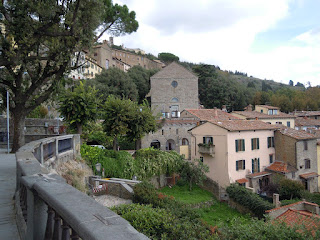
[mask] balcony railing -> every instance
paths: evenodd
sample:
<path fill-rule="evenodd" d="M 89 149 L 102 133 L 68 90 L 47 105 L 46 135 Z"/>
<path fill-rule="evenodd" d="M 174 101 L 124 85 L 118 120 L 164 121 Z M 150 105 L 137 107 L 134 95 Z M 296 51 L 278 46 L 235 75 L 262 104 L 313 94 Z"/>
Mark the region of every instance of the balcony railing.
<path fill-rule="evenodd" d="M 215 154 L 215 145 L 209 144 L 199 144 L 198 146 L 199 148 L 198 152 L 202 154 L 207 154 L 212 156 L 213 158 Z"/>

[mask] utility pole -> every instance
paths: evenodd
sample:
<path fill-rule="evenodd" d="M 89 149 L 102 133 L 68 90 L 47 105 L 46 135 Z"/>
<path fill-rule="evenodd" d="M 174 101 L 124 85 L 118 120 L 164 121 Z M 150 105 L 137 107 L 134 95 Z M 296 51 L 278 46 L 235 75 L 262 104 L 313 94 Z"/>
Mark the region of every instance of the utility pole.
<path fill-rule="evenodd" d="M 9 115 L 9 91 L 7 91 L 7 151 L 8 155 L 10 151 L 9 140 L 10 135 L 9 132 L 9 120 L 10 122 Z"/>

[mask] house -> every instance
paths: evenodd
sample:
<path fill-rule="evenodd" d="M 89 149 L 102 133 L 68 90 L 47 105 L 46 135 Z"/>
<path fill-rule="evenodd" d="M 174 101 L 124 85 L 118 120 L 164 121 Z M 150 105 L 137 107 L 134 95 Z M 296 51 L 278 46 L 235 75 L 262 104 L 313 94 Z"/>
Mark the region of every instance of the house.
<path fill-rule="evenodd" d="M 301 181 L 304 185 L 306 190 L 308 190 L 311 192 L 318 192 L 318 179 L 317 146 L 317 140 L 314 135 L 311 134 L 304 131 L 296 130 L 291 128 L 281 127 L 281 129 L 275 131 L 275 158 L 279 161 L 283 162 L 297 169 L 297 171 L 291 173 L 291 179 Z"/>
<path fill-rule="evenodd" d="M 222 187 L 225 187 L 236 182 L 257 192 L 260 188 L 269 183 L 269 177 L 270 173 L 264 171 L 265 167 L 274 161 L 275 152 L 274 143 L 274 132 L 279 127 L 257 120 L 210 120 L 188 131 L 191 133 L 191 159 L 199 159 L 209 166 L 209 172 L 207 176 L 216 182 Z"/>
<path fill-rule="evenodd" d="M 213 109 L 186 109 L 181 112 L 180 117 L 180 118 L 187 119 L 194 119 L 200 121 L 219 120 L 239 120 L 239 118 L 232 115 L 233 114 L 228 113 L 225 111 L 215 108 Z"/>
<path fill-rule="evenodd" d="M 311 119 L 320 119 L 320 111 L 295 111 L 293 114 L 297 117 L 307 117 Z"/>
<path fill-rule="evenodd" d="M 320 228 L 319 205 L 312 203 L 304 201 L 299 202 L 288 205 L 272 209 L 266 211 L 267 214 L 274 223 L 280 222 L 284 222 L 287 226 L 292 227 L 296 225 L 302 225 L 309 231 L 313 233 Z"/>
<path fill-rule="evenodd" d="M 295 121 L 295 129 L 298 130 L 303 130 L 311 133 L 313 129 L 314 130 L 319 130 L 320 128 L 320 117 L 319 119 L 315 119 L 304 117 L 297 117 Z"/>
<path fill-rule="evenodd" d="M 195 109 L 199 108 L 198 91 L 198 77 L 193 73 L 188 70 L 176 62 L 173 62 L 158 72 L 150 78 L 151 80 L 150 92 L 151 100 L 151 107 L 154 113 L 157 114 L 161 113 L 163 117 L 169 118 L 173 118 L 180 117 L 180 112 L 185 109 Z"/>
<path fill-rule="evenodd" d="M 280 112 L 280 108 L 266 105 L 257 105 L 256 104 L 254 112 L 251 105 L 249 105 L 246 109 L 246 111 L 235 111 L 231 113 L 233 115 L 241 119 L 252 120 L 260 120 L 267 123 L 272 124 L 281 124 L 288 127 L 294 128 L 295 126 L 295 116 Z"/>

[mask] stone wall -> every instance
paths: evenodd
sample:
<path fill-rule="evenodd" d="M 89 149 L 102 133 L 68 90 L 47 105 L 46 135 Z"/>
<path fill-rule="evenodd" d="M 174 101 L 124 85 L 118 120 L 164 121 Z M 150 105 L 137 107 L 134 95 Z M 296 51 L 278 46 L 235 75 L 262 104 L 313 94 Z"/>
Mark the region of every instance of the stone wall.
<path fill-rule="evenodd" d="M 296 149 L 295 145 L 296 141 L 294 138 L 284 135 L 279 131 L 275 131 L 275 160 L 286 162 L 293 166 L 297 166 L 296 159 Z"/>

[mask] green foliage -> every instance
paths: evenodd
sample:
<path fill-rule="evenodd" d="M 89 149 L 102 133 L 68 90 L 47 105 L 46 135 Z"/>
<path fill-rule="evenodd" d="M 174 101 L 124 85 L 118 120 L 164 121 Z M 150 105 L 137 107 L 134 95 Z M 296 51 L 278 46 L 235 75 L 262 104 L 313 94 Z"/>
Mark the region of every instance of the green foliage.
<path fill-rule="evenodd" d="M 93 79 L 88 81 L 88 84 L 95 86 L 103 102 L 107 100 L 109 95 L 113 95 L 120 98 L 130 99 L 134 101 L 137 100 L 138 94 L 136 85 L 133 81 L 128 74 L 117 68 L 110 68 L 103 71 Z"/>
<path fill-rule="evenodd" d="M 157 126 L 155 118 L 152 113 L 150 108 L 145 101 L 142 105 L 138 105 L 138 104 L 128 99 L 124 99 L 122 100 L 113 96 L 109 96 L 107 100 L 104 105 L 103 111 L 104 117 L 103 127 L 105 132 L 114 139 L 113 148 L 115 151 L 117 148 L 117 138 L 126 134 L 127 138 L 133 141 L 141 139 L 145 133 L 151 132 L 156 130 Z"/>
<path fill-rule="evenodd" d="M 301 193 L 302 198 L 306 199 L 306 201 L 312 202 L 317 204 L 320 205 L 320 193 L 310 193 L 309 191 L 305 190 Z"/>
<path fill-rule="evenodd" d="M 40 105 L 36 107 L 33 111 L 29 113 L 27 117 L 30 118 L 44 118 L 46 117 L 48 113 L 48 109 L 44 106 L 42 105 Z"/>
<path fill-rule="evenodd" d="M 106 147 L 107 148 L 112 148 L 112 138 L 109 137 L 103 130 L 102 124 L 98 122 L 93 121 L 84 126 L 83 133 L 81 136 L 84 141 L 93 145 L 102 145 Z"/>
<path fill-rule="evenodd" d="M 183 159 L 178 153 L 174 152 L 166 152 L 155 149 L 142 149 L 137 151 L 135 158 L 125 151 L 120 151 L 106 150 L 89 146 L 83 144 L 81 147 L 81 156 L 86 160 L 87 164 L 94 169 L 95 164 L 99 162 L 105 170 L 106 177 L 111 177 L 132 179 L 133 175 L 137 176 L 139 180 L 149 179 L 153 176 L 157 176 L 163 174 L 170 174 L 174 172 L 178 172 L 180 170 Z"/>
<path fill-rule="evenodd" d="M 170 188 L 168 186 L 161 189 L 160 192 L 161 192 L 169 196 L 173 196 L 177 201 L 188 204 L 193 204 L 203 202 L 205 202 L 213 199 L 213 197 L 212 193 L 200 188 L 199 186 L 194 186 L 192 190 L 193 191 L 190 191 L 189 186 L 186 184 L 181 186 L 177 185 L 174 186 Z"/>
<path fill-rule="evenodd" d="M 163 53 L 159 53 L 158 55 L 158 59 L 166 63 L 170 63 L 174 61 L 178 62 L 179 61 L 179 57 L 171 53 L 161 52 Z"/>
<path fill-rule="evenodd" d="M 202 185 L 204 180 L 206 180 L 207 177 L 206 177 L 205 173 L 209 172 L 209 167 L 199 160 L 194 160 L 194 162 L 183 162 L 182 168 L 180 174 L 182 179 L 183 179 L 188 182 L 189 186 L 189 189 L 191 192 L 193 184 L 194 185 Z"/>
<path fill-rule="evenodd" d="M 230 184 L 232 185 L 228 186 L 226 190 L 229 195 L 229 197 L 233 199 L 236 202 L 244 206 L 252 211 L 257 217 L 262 218 L 265 213 L 265 211 L 273 208 L 274 206 L 270 203 L 269 202 L 264 200 L 258 195 L 243 187 L 238 185 L 239 184 Z"/>
<path fill-rule="evenodd" d="M 288 199 L 301 198 L 302 191 L 304 190 L 304 187 L 302 183 L 298 181 L 296 181 L 289 179 L 285 178 L 282 178 L 279 182 L 279 189 L 278 191 L 281 199 Z"/>
<path fill-rule="evenodd" d="M 306 230 L 302 225 L 298 226 L 288 227 L 285 223 L 281 222 L 276 222 L 253 219 L 245 223 L 240 219 L 234 219 L 229 225 L 219 229 L 220 236 L 218 237 L 221 239 L 232 239 L 245 240 L 249 239 L 254 240 L 270 240 L 274 239 L 281 240 L 302 240 L 309 239 L 307 240 L 316 239 L 320 239 L 317 237 L 320 234 L 313 236 L 311 231 Z"/>
<path fill-rule="evenodd" d="M 281 206 L 289 205 L 297 202 L 301 201 L 301 199 L 291 199 L 289 200 L 281 200 Z"/>
<path fill-rule="evenodd" d="M 77 129 L 78 133 L 81 134 L 82 132 L 82 126 L 90 121 L 96 120 L 97 112 L 99 102 L 97 98 L 97 91 L 93 88 L 89 87 L 85 87 L 81 81 L 80 84 L 73 90 L 69 89 L 62 93 L 59 102 L 60 105 L 59 108 L 60 113 L 65 117 L 65 121 L 69 124 L 71 128 Z"/>

